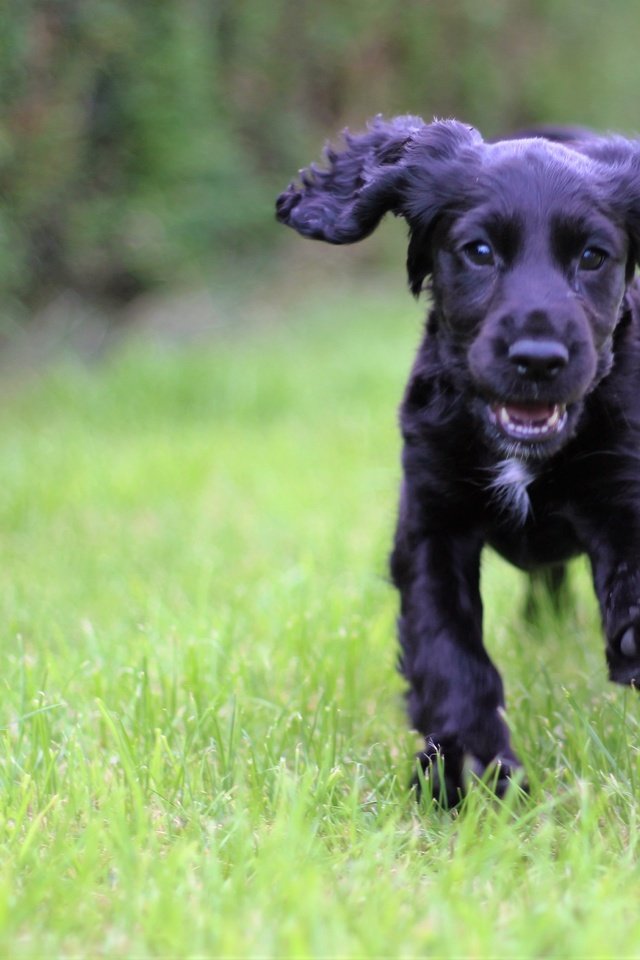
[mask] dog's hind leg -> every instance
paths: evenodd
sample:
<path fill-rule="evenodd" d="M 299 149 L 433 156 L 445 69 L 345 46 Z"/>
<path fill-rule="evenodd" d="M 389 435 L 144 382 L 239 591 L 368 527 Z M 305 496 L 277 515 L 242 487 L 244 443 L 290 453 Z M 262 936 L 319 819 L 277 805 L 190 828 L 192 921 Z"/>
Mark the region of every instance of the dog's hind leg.
<path fill-rule="evenodd" d="M 570 597 L 570 591 L 566 566 L 561 563 L 533 570 L 530 574 L 528 587 L 525 600 L 524 611 L 525 618 L 534 623 L 538 621 L 543 611 L 550 608 L 555 614 L 561 614 L 569 607 Z"/>

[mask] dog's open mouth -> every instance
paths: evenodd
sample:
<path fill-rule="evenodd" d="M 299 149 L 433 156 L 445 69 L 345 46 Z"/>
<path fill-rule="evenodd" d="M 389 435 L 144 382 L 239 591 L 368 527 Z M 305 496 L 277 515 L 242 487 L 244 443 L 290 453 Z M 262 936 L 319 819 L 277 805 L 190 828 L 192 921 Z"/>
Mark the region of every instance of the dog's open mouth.
<path fill-rule="evenodd" d="M 567 410 L 565 405 L 559 404 L 540 404 L 494 403 L 489 408 L 491 421 L 510 439 L 521 441 L 543 442 L 560 434 L 567 424 Z"/>

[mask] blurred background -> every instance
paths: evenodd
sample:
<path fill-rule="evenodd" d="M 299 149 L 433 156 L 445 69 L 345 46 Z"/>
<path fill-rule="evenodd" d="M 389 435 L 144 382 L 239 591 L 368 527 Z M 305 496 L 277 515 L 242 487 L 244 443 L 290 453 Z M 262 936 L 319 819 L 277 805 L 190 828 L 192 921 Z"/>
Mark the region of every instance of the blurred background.
<path fill-rule="evenodd" d="M 173 335 L 210 329 L 223 316 L 243 320 L 242 298 L 272 296 L 295 276 L 301 284 L 325 261 L 330 278 L 337 261 L 314 244 L 312 250 L 273 222 L 273 199 L 301 167 L 320 155 L 323 143 L 347 125 L 357 130 L 375 113 L 454 116 L 476 125 L 486 137 L 540 122 L 572 122 L 633 133 L 640 129 L 639 0 L 618 0 L 605 6 L 598 0 L 290 0 L 7 0 L 0 18 L 1 75 L 0 160 L 0 344 L 4 349 L 28 332 L 97 349 L 116 329 L 165 323 Z M 403 236 L 396 228 L 344 262 L 347 269 L 385 269 Z"/>

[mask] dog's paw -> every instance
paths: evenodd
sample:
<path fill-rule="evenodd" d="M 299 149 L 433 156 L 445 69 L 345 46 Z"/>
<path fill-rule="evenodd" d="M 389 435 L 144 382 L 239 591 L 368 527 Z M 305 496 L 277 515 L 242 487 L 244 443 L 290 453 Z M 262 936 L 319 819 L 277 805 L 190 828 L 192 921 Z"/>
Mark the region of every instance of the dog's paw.
<path fill-rule="evenodd" d="M 469 781 L 474 777 L 482 782 L 499 798 L 503 798 L 514 785 L 524 792 L 528 792 L 528 785 L 523 766 L 513 753 L 496 757 L 488 763 L 484 763 L 478 758 L 469 754 L 463 754 L 458 750 L 444 752 L 441 748 L 432 742 L 428 742 L 425 750 L 416 755 L 416 770 L 411 785 L 418 800 L 426 796 L 438 806 L 447 809 L 455 808 L 460 804 L 466 792 Z"/>
<path fill-rule="evenodd" d="M 608 645 L 606 653 L 609 670 L 609 676 L 612 681 L 619 684 L 631 686 L 640 689 L 640 625 L 630 625 L 625 628 L 613 642 Z"/>
<path fill-rule="evenodd" d="M 471 758 L 469 765 L 473 775 L 487 785 L 498 798 L 502 798 L 515 786 L 525 793 L 529 793 L 529 787 L 524 768 L 515 755 L 507 757 L 497 757 L 488 764 L 484 764 L 476 758 Z"/>
<path fill-rule="evenodd" d="M 461 803 L 466 793 L 469 782 L 474 778 L 481 781 L 501 800 L 514 786 L 526 793 L 530 791 L 523 765 L 515 755 L 496 757 L 488 763 L 484 763 L 476 757 L 469 755 L 462 757 L 457 751 L 452 755 L 448 752 L 446 761 L 441 750 L 432 744 L 416 756 L 416 771 L 411 782 L 411 787 L 414 791 L 418 801 L 425 797 L 444 809 L 451 810 Z"/>
<path fill-rule="evenodd" d="M 446 755 L 440 746 L 428 740 L 424 751 L 419 752 L 416 756 L 415 772 L 410 783 L 418 802 L 423 798 L 431 799 L 436 805 L 446 809 L 452 809 L 459 805 L 464 795 L 464 782 L 463 757 L 457 749 L 447 750 Z"/>

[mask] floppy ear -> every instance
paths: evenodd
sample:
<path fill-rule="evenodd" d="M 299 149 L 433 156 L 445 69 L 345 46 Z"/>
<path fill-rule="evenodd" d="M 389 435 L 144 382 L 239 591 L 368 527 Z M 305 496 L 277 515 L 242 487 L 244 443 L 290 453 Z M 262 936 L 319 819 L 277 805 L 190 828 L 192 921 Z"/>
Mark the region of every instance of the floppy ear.
<path fill-rule="evenodd" d="M 602 169 L 603 188 L 608 200 L 613 203 L 621 222 L 625 224 L 630 243 L 626 277 L 628 284 L 634 278 L 636 266 L 640 266 L 640 141 L 617 136 L 595 137 L 575 145 L 575 149 L 596 161 Z"/>
<path fill-rule="evenodd" d="M 415 180 L 416 170 L 440 165 L 465 145 L 478 142 L 481 138 L 473 129 L 453 121 L 440 121 L 427 125 L 419 117 L 401 116 L 388 121 L 376 117 L 365 133 L 358 135 L 345 134 L 345 147 L 340 153 L 328 147 L 325 156 L 328 163 L 326 169 L 314 165 L 301 172 L 301 185 L 292 184 L 278 199 L 275 213 L 279 221 L 292 227 L 304 236 L 337 244 L 353 243 L 366 237 L 374 230 L 385 213 L 391 211 L 410 220 L 415 211 L 409 196 L 411 183 Z"/>
<path fill-rule="evenodd" d="M 296 229 L 301 235 L 337 244 L 345 244 L 361 240 L 373 231 L 383 215 L 397 205 L 402 168 L 402 160 L 410 143 L 426 125 L 419 117 L 403 116 L 386 122 L 379 116 L 370 124 L 367 132 L 359 135 L 344 132 L 345 148 L 339 152 L 328 146 L 324 156 L 329 165 L 323 169 L 314 164 L 301 172 L 301 187 L 291 184 L 277 200 L 276 219 Z"/>
<path fill-rule="evenodd" d="M 616 181 L 615 190 L 618 206 L 627 228 L 630 244 L 626 279 L 629 284 L 635 275 L 636 267 L 640 265 L 640 141 L 625 141 L 626 155 L 622 161 L 619 155 L 623 146 L 619 143 L 613 149 L 614 154 L 612 174 Z"/>

